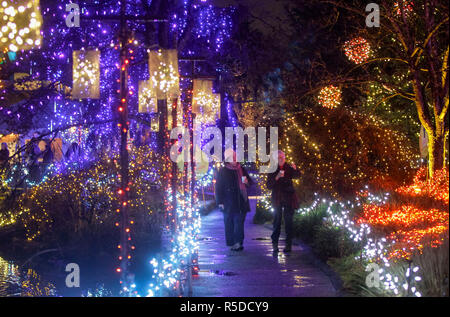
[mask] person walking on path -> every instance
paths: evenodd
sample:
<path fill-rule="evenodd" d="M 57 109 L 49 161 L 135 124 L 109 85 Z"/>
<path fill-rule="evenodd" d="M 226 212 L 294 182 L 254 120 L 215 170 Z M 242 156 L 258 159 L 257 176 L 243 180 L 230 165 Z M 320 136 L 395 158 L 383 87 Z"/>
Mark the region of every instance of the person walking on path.
<path fill-rule="evenodd" d="M 236 160 L 236 153 L 231 149 L 225 150 L 225 166 L 220 169 L 216 179 L 215 194 L 216 204 L 223 210 L 225 229 L 226 244 L 231 247 L 231 251 L 241 251 L 245 248 L 243 246 L 244 236 L 244 225 L 246 214 L 250 211 L 250 207 L 247 193 L 247 189 L 253 182 L 246 170 Z"/>
<path fill-rule="evenodd" d="M 0 154 L 0 168 L 1 170 L 4 166 L 6 167 L 9 159 L 10 153 L 8 149 L 7 143 L 3 142 L 1 145 Z"/>
<path fill-rule="evenodd" d="M 272 205 L 274 208 L 273 232 L 271 236 L 274 252 L 278 252 L 278 244 L 281 228 L 282 217 L 284 217 L 286 237 L 286 243 L 283 252 L 291 252 L 292 247 L 293 229 L 293 219 L 294 211 L 299 208 L 299 202 L 293 186 L 292 179 L 300 178 L 300 173 L 294 164 L 287 164 L 286 161 L 284 152 L 280 151 L 274 153 L 278 156 L 278 166 L 276 171 L 268 175 L 267 182 L 267 188 L 272 190 Z"/>

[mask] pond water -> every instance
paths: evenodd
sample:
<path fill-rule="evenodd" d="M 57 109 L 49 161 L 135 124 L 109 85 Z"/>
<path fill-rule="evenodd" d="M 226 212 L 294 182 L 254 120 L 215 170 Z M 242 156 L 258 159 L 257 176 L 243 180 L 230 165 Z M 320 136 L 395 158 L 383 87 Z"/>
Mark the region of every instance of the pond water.
<path fill-rule="evenodd" d="M 61 265 L 57 265 L 53 268 L 41 269 L 34 269 L 25 267 L 21 267 L 14 261 L 0 257 L 0 297 L 51 297 L 58 296 L 79 297 L 83 296 L 90 297 L 98 297 L 119 296 L 119 276 L 111 269 L 101 265 L 89 265 L 88 267 L 80 265 L 80 287 L 75 287 L 71 288 L 67 287 L 65 281 L 67 276 L 70 272 L 65 273 L 65 264 Z M 148 272 L 141 272 L 139 276 L 145 276 L 145 280 L 149 276 Z"/>

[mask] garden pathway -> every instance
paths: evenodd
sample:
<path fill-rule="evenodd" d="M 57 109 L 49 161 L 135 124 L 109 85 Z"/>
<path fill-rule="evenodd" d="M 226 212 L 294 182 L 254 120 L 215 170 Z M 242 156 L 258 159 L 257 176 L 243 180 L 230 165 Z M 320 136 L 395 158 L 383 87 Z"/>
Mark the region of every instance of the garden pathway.
<path fill-rule="evenodd" d="M 219 210 L 215 210 L 202 218 L 202 228 L 200 236 L 199 263 L 199 275 L 193 278 L 193 296 L 216 297 L 313 297 L 338 296 L 329 277 L 319 267 L 317 259 L 313 256 L 306 246 L 299 244 L 293 246 L 293 252 L 288 255 L 281 253 L 273 254 L 270 237 L 271 231 L 267 226 L 253 224 L 254 211 L 247 214 L 245 229 L 244 251 L 240 252 L 231 251 L 226 247 L 224 239 L 224 232 L 223 215 Z M 279 246 L 281 251 L 285 246 L 282 239 Z"/>

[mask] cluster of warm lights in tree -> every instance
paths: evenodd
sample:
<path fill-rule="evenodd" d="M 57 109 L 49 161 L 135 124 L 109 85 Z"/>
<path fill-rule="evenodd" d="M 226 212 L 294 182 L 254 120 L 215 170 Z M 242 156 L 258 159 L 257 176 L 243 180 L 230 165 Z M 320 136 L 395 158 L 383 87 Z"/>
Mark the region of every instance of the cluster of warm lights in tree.
<path fill-rule="evenodd" d="M 413 12 L 413 8 L 414 4 L 413 1 L 406 0 L 402 0 L 394 3 L 394 8 L 397 15 L 397 16 L 401 17 L 403 14 L 407 17 Z M 398 3 L 400 2 L 401 4 Z"/>
<path fill-rule="evenodd" d="M 352 195 L 355 191 L 369 183 L 376 182 L 383 182 L 391 176 L 398 175 L 397 179 L 402 179 L 414 173 L 415 164 L 410 160 L 420 159 L 408 139 L 403 135 L 389 128 L 388 125 L 375 116 L 352 111 L 345 108 L 330 112 L 325 109 L 319 108 L 317 109 L 304 109 L 285 121 L 283 125 L 284 133 L 281 146 L 285 152 L 289 162 L 294 162 L 304 174 L 305 179 L 296 182 L 301 182 L 304 187 L 303 194 L 306 190 L 323 194 L 328 193 L 336 197 L 341 197 L 346 194 Z"/>
<path fill-rule="evenodd" d="M 337 107 L 340 105 L 342 96 L 341 97 L 342 92 L 340 88 L 333 85 L 331 85 L 321 89 L 318 96 L 318 100 L 321 105 L 326 108 L 332 109 Z"/>
<path fill-rule="evenodd" d="M 0 51 L 8 50 L 12 52 L 15 52 L 19 50 L 28 50 L 41 45 L 41 38 L 40 29 L 42 22 L 42 18 L 40 12 L 38 0 L 16 1 L 3 0 L 0 4 L 0 12 L 1 16 L 0 21 Z"/>
<path fill-rule="evenodd" d="M 140 81 L 139 84 L 139 112 L 142 113 L 156 113 L 157 111 L 157 99 L 155 98 L 155 94 L 148 81 Z"/>
<path fill-rule="evenodd" d="M 371 53 L 371 49 L 370 45 L 368 41 L 362 37 L 357 37 L 345 42 L 343 47 L 345 54 L 350 60 L 356 64 L 361 64 L 369 59 Z"/>
<path fill-rule="evenodd" d="M 34 240 L 44 231 L 48 230 L 52 226 L 54 219 L 55 202 L 54 195 L 61 197 L 72 197 L 73 208 L 82 210 L 86 204 L 100 208 L 98 215 L 103 215 L 97 221 L 104 221 L 109 217 L 113 217 L 114 212 L 120 205 L 120 192 L 113 189 L 118 187 L 117 178 L 119 169 L 118 158 L 114 157 L 110 159 L 105 157 L 97 163 L 86 169 L 79 169 L 75 166 L 64 173 L 59 173 L 52 175 L 42 182 L 33 187 L 19 198 L 17 210 L 7 218 L 1 218 L 4 225 L 12 223 L 20 219 L 24 223 L 28 240 Z M 128 205 L 132 214 L 138 212 L 153 213 L 151 198 L 152 186 L 159 184 L 161 175 L 165 170 L 160 167 L 159 157 L 152 152 L 148 147 L 131 148 L 130 171 L 130 189 L 135 194 L 128 200 Z M 103 206 L 99 202 L 103 200 Z M 114 225 L 119 226 L 118 221 Z M 104 210 L 111 210 L 105 213 Z"/>
<path fill-rule="evenodd" d="M 214 124 L 218 115 L 220 112 L 220 95 L 216 94 L 209 94 L 204 92 L 200 92 L 194 96 L 194 100 L 193 101 L 197 106 L 200 112 L 196 114 L 195 121 L 205 124 Z"/>

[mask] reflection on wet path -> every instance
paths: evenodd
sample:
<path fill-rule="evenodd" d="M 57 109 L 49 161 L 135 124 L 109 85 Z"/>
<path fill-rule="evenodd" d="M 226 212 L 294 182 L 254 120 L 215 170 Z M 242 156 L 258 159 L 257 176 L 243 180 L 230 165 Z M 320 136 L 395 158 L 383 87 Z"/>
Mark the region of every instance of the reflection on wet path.
<path fill-rule="evenodd" d="M 272 244 L 270 238 L 271 230 L 261 225 L 256 225 L 252 223 L 254 213 L 249 213 L 246 219 L 244 248 L 243 252 L 230 251 L 225 245 L 224 239 L 223 216 L 221 212 L 215 211 L 202 219 L 202 226 L 199 256 L 199 265 L 200 271 L 199 276 L 194 279 L 193 286 L 194 296 L 243 297 L 289 297 L 312 296 L 336 296 L 336 292 L 330 280 L 318 267 L 314 266 L 311 254 L 307 252 L 302 245 L 293 245 L 293 253 L 287 254 L 282 252 L 272 253 Z M 284 249 L 284 242 L 282 239 L 279 244 L 280 250 Z"/>

